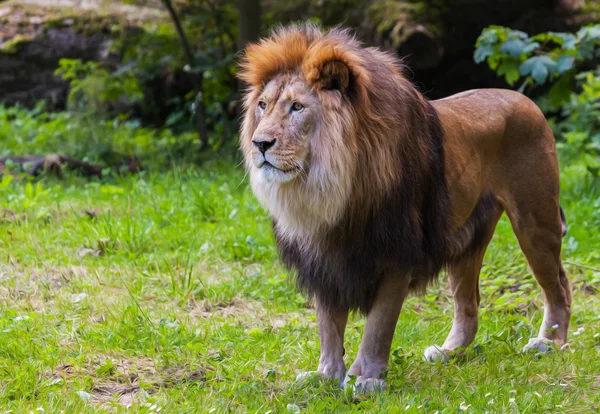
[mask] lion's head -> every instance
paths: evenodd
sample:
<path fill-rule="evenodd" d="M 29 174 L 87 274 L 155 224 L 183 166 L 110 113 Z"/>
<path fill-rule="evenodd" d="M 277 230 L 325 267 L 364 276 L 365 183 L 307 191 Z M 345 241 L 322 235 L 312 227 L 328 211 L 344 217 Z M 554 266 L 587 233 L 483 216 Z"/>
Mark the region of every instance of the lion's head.
<path fill-rule="evenodd" d="M 240 140 L 253 190 L 261 202 L 271 212 L 283 236 L 309 237 L 336 224 L 351 203 L 367 205 L 375 201 L 397 181 L 401 173 L 397 166 L 398 147 L 402 145 L 394 136 L 405 133 L 407 120 L 393 115 L 411 110 L 399 106 L 422 98 L 402 75 L 398 60 L 379 50 L 363 47 L 344 29 L 334 29 L 326 33 L 311 24 L 278 29 L 270 38 L 248 47 L 245 52 L 239 77 L 249 85 L 245 101 L 245 112 Z M 389 105 L 398 106 L 391 111 Z"/>

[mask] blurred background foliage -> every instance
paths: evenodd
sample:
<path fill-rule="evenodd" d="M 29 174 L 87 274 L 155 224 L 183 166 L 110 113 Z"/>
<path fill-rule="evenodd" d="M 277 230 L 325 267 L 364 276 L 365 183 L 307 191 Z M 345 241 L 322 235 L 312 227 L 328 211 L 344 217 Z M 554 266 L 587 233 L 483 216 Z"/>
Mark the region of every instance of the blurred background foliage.
<path fill-rule="evenodd" d="M 408 67 L 407 74 L 427 97 L 437 98 L 475 87 L 512 87 L 534 98 L 551 120 L 565 159 L 584 165 L 590 178 L 600 175 L 600 24 L 600 4 L 593 0 L 496 0 L 295 0 L 138 0 L 106 1 L 52 0 L 0 0 L 0 143 L 0 156 L 55 152 L 104 164 L 121 155 L 138 158 L 145 165 L 165 166 L 174 163 L 200 163 L 204 157 L 235 150 L 242 86 L 235 78 L 237 56 L 247 42 L 255 40 L 277 25 L 297 21 L 312 21 L 327 27 L 340 24 L 352 27 L 366 44 L 379 46 L 403 57 Z"/>

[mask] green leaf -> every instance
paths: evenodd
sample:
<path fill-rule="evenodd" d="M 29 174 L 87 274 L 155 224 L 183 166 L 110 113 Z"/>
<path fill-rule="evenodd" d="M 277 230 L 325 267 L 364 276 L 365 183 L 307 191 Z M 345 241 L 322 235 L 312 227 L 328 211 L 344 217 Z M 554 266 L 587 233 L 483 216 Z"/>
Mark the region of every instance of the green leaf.
<path fill-rule="evenodd" d="M 8 174 L 5 173 L 0 181 L 0 189 L 3 189 L 8 188 L 8 187 L 13 180 L 15 176 Z"/>
<path fill-rule="evenodd" d="M 571 94 L 571 90 L 573 75 L 572 73 L 568 73 L 567 75 L 561 76 L 557 82 L 553 85 L 548 94 L 549 99 L 551 105 L 555 108 L 559 108 L 563 104 L 569 100 Z"/>
<path fill-rule="evenodd" d="M 477 40 L 476 45 L 478 47 L 485 45 L 490 45 L 495 44 L 498 40 L 498 30 L 504 30 L 504 28 L 499 26 L 490 26 L 482 31 L 482 33 Z"/>
<path fill-rule="evenodd" d="M 528 34 L 522 31 L 516 30 L 510 30 L 509 33 L 509 38 L 518 38 L 524 40 L 528 38 Z"/>
<path fill-rule="evenodd" d="M 563 74 L 573 68 L 575 60 L 572 56 L 565 55 L 560 57 L 557 62 L 557 69 L 559 74 Z"/>
<path fill-rule="evenodd" d="M 262 334 L 263 334 L 264 330 L 260 328 L 252 328 L 247 331 L 247 334 L 250 336 L 258 336 Z"/>
<path fill-rule="evenodd" d="M 552 74 L 556 73 L 558 66 L 556 62 L 547 56 L 534 56 L 522 63 L 520 67 L 520 74 L 524 76 L 530 75 L 537 84 L 541 85 L 545 83 Z"/>
<path fill-rule="evenodd" d="M 502 60 L 500 56 L 496 55 L 493 55 L 489 57 L 487 61 L 490 68 L 495 71 L 498 67 Z"/>
<path fill-rule="evenodd" d="M 577 49 L 577 54 L 581 59 L 586 60 L 593 59 L 594 57 L 594 47 L 593 43 L 589 42 L 583 42 L 585 43 L 581 43 Z"/>
<path fill-rule="evenodd" d="M 499 67 L 497 72 L 499 76 L 504 76 L 505 80 L 512 86 L 520 77 L 519 68 L 519 62 L 514 60 L 504 60 L 502 64 Z"/>
<path fill-rule="evenodd" d="M 524 50 L 527 45 L 523 40 L 517 39 L 509 39 L 499 48 L 499 52 L 506 53 L 512 57 L 520 57 Z"/>
<path fill-rule="evenodd" d="M 524 47 L 523 52 L 527 54 L 531 53 L 532 52 L 536 49 L 540 47 L 540 44 L 537 42 L 531 42 Z"/>
<path fill-rule="evenodd" d="M 531 73 L 531 77 L 540 85 L 545 83 L 548 78 L 549 74 L 549 70 L 546 66 L 542 64 L 536 63 L 533 67 Z"/>
<path fill-rule="evenodd" d="M 550 32 L 548 33 L 542 33 L 532 36 L 531 39 L 535 41 L 544 42 L 551 40 L 552 33 Z"/>
<path fill-rule="evenodd" d="M 584 27 L 581 28 L 577 33 L 577 37 L 581 39 L 594 40 L 600 40 L 600 25 L 596 24 L 598 25 L 592 25 Z"/>
<path fill-rule="evenodd" d="M 520 73 L 522 76 L 526 76 L 530 75 L 535 61 L 535 57 L 533 57 L 528 59 L 520 65 Z"/>
<path fill-rule="evenodd" d="M 115 365 L 112 361 L 108 360 L 106 360 L 106 362 L 96 370 L 96 374 L 97 376 L 101 376 L 105 374 L 109 374 L 113 369 Z"/>
<path fill-rule="evenodd" d="M 33 199 L 34 197 L 34 189 L 32 184 L 30 183 L 32 182 L 28 182 L 25 187 L 25 194 L 28 200 L 29 199 Z"/>
<path fill-rule="evenodd" d="M 574 50 L 576 47 L 577 37 L 574 35 L 570 33 L 557 33 L 557 37 L 558 36 L 562 39 L 563 43 L 562 44 L 562 48 L 565 50 Z"/>
<path fill-rule="evenodd" d="M 484 45 L 479 47 L 475 50 L 474 55 L 474 61 L 478 64 L 486 60 L 486 58 L 494 54 L 494 48 L 490 45 L 486 44 Z"/>

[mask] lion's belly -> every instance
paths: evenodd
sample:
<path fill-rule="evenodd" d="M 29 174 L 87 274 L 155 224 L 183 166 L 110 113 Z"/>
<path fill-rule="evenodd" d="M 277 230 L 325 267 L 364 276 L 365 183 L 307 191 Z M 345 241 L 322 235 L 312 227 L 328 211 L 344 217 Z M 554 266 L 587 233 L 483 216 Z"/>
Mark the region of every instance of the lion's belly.
<path fill-rule="evenodd" d="M 445 146 L 446 167 L 446 177 L 448 188 L 448 195 L 452 209 L 452 213 L 449 218 L 449 226 L 452 231 L 456 231 L 464 226 L 467 221 L 472 215 L 478 203 L 484 196 L 488 196 L 493 193 L 492 184 L 488 178 L 488 173 L 491 168 L 491 162 L 482 157 L 481 155 L 466 145 L 452 145 L 451 142 Z"/>

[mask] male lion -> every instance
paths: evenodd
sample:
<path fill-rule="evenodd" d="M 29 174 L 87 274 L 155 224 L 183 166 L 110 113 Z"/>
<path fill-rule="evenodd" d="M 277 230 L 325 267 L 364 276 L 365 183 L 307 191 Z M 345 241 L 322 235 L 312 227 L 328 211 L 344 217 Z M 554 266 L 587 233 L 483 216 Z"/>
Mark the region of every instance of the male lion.
<path fill-rule="evenodd" d="M 297 285 L 315 300 L 321 347 L 318 374 L 344 382 L 345 374 L 343 337 L 349 311 L 358 309 L 368 317 L 358 355 L 347 374 L 357 376 L 356 385 L 368 389 L 383 387 L 381 376 L 387 366 L 392 338 L 404 298 L 411 291 L 422 290 L 446 267 L 455 302 L 454 324 L 443 346 L 426 349 L 427 359 L 445 358 L 451 351 L 469 346 L 477 332 L 479 296 L 478 279 L 484 253 L 502 212 L 506 211 L 532 271 L 544 291 L 545 313 L 539 335 L 525 347 L 546 350 L 550 341 L 557 345 L 566 344 L 572 292 L 560 258 L 564 222 L 559 204 L 558 165 L 553 135 L 540 109 L 524 95 L 508 90 L 473 90 L 432 102 L 425 99 L 403 75 L 400 60 L 375 48 L 364 48 L 344 29 L 334 29 L 325 33 L 315 26 L 305 25 L 277 29 L 271 37 L 246 48 L 240 76 L 249 86 L 241 135 L 241 144 L 254 193 L 271 215 L 278 248 L 285 263 L 297 270 Z"/>

